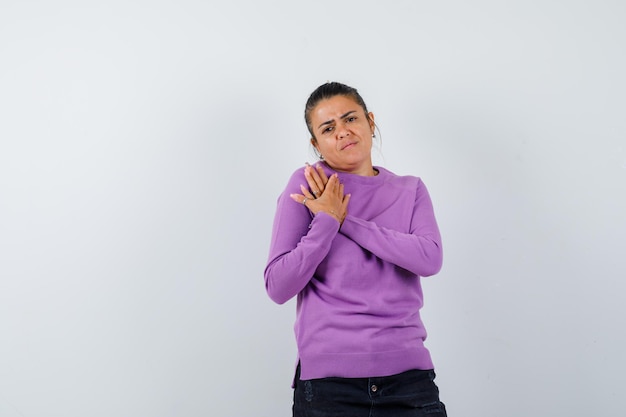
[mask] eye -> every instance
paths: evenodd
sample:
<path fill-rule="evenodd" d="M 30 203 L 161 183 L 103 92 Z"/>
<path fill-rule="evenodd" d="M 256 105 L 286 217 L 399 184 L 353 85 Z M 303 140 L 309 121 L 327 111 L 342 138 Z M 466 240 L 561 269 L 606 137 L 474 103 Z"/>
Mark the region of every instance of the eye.
<path fill-rule="evenodd" d="M 346 122 L 352 122 L 356 120 L 358 118 L 355 116 L 351 116 L 347 118 L 346 117 Z"/>
<path fill-rule="evenodd" d="M 332 132 L 334 130 L 334 126 L 330 126 L 326 127 L 326 128 L 322 130 L 322 134 L 324 134 Z"/>

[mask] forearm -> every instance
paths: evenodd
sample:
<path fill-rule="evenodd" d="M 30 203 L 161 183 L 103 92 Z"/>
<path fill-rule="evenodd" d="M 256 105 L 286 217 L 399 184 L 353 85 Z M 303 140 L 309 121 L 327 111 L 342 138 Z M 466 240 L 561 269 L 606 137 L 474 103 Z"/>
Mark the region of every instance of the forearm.
<path fill-rule="evenodd" d="M 295 235 L 288 232 L 280 234 L 280 227 L 275 227 L 268 263 L 264 273 L 266 289 L 271 299 L 281 305 L 296 295 L 306 286 L 313 276 L 318 266 L 327 255 L 330 249 L 333 240 L 339 230 L 339 223 L 332 217 L 324 213 L 320 213 L 314 217 L 309 228 L 307 228 L 305 234 Z"/>
<path fill-rule="evenodd" d="M 426 186 L 419 180 L 416 186 L 409 218 L 405 222 L 401 221 L 408 214 L 401 208 L 397 209 L 397 217 L 388 219 L 386 224 L 395 224 L 395 226 L 382 226 L 374 221 L 369 221 L 349 215 L 345 219 L 341 229 L 342 233 L 381 259 L 421 276 L 428 276 L 436 274 L 441 269 L 443 256 L 440 233 L 437 225 L 431 200 Z"/>
<path fill-rule="evenodd" d="M 384 261 L 389 262 L 420 276 L 428 276 L 436 274 L 441 269 L 443 256 L 440 236 L 436 223 L 428 225 L 419 232 L 404 233 L 378 226 L 376 223 L 347 215 L 340 232 Z"/>

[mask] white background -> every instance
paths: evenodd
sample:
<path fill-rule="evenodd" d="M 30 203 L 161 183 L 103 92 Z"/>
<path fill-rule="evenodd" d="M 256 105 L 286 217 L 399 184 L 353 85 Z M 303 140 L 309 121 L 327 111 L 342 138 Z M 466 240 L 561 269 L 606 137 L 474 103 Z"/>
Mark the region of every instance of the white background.
<path fill-rule="evenodd" d="M 289 416 L 295 347 L 292 331 L 295 302 L 275 306 L 264 293 L 263 276 L 276 200 L 292 171 L 313 158 L 302 116 L 307 95 L 321 83 L 334 79 L 357 87 L 376 116 L 383 137 L 374 160 L 399 174 L 420 175 L 429 187 L 444 240 L 445 258 L 443 272 L 424 281 L 427 304 L 423 311 L 442 396 L 451 417 L 624 416 L 626 381 L 624 299 L 626 268 L 626 7 L 624 1 L 253 1 L 1 1 L 0 8 L 0 417 Z"/>

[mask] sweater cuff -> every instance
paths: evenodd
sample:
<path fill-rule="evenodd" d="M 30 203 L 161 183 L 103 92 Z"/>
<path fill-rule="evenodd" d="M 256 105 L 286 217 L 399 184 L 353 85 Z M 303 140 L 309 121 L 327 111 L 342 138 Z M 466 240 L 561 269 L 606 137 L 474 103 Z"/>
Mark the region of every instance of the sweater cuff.
<path fill-rule="evenodd" d="M 336 233 L 339 231 L 340 225 L 336 218 L 329 214 L 324 212 L 319 212 L 314 216 L 312 221 L 310 227 L 320 227 L 326 230 Z"/>
<path fill-rule="evenodd" d="M 344 219 L 343 223 L 342 223 L 340 228 L 342 233 L 348 236 L 350 235 L 351 231 L 355 231 L 357 226 L 359 225 L 354 223 L 354 217 L 348 214 Z"/>

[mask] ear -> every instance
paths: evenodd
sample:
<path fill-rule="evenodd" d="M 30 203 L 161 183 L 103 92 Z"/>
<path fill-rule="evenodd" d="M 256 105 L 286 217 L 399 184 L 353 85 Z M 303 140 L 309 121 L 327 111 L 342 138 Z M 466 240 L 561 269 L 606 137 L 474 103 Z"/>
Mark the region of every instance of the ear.
<path fill-rule="evenodd" d="M 323 158 L 323 157 L 319 149 L 318 143 L 316 139 L 313 136 L 310 140 L 311 145 L 313 146 L 319 159 L 322 160 Z"/>
<path fill-rule="evenodd" d="M 368 121 L 373 135 L 375 132 L 375 126 L 376 126 L 374 121 L 375 119 L 374 114 L 371 112 L 369 112 L 368 115 Z"/>

